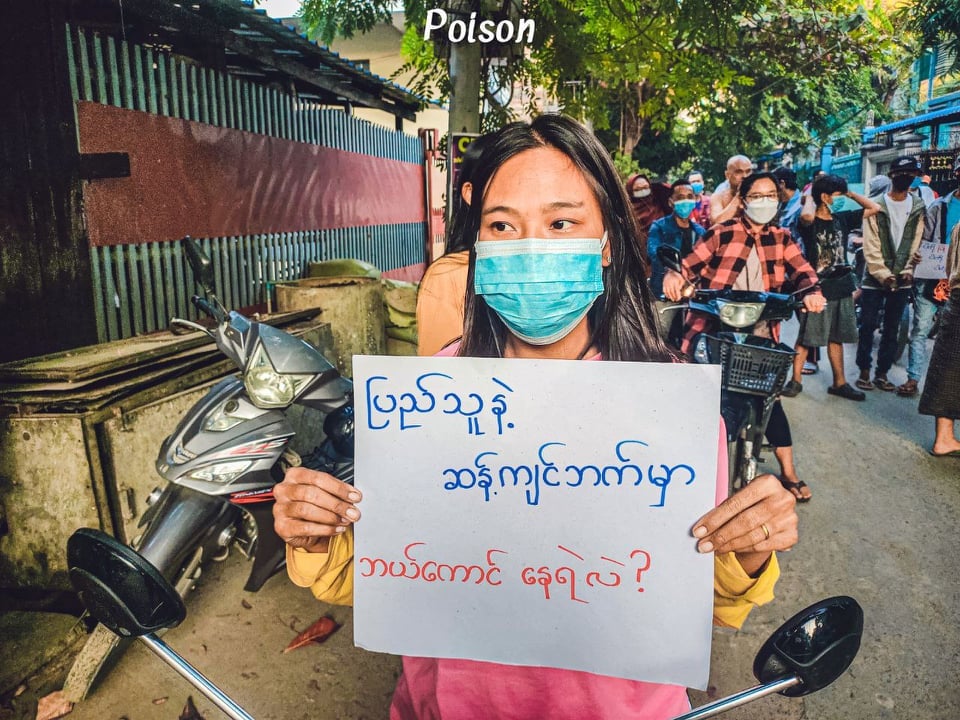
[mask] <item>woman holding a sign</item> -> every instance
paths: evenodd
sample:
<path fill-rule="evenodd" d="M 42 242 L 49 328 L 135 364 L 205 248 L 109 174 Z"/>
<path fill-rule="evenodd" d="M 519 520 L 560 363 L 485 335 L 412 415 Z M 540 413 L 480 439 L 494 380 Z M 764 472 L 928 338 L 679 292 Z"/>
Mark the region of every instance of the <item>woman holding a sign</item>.
<path fill-rule="evenodd" d="M 588 130 L 566 117 L 545 114 L 530 123 L 509 124 L 492 137 L 473 176 L 462 233 L 477 240 L 470 256 L 463 341 L 447 349 L 446 354 L 475 357 L 671 362 L 674 358 L 658 337 L 634 215 L 607 152 Z M 518 666 L 468 660 L 406 657 L 391 708 L 392 718 L 643 718 L 649 720 L 667 719 L 690 708 L 684 688 L 562 669 Z M 699 519 L 690 518 L 690 547 L 714 557 L 714 624 L 740 627 L 752 607 L 770 601 L 779 571 L 774 551 L 790 549 L 797 541 L 795 499 L 773 475 L 764 475 Z M 327 603 L 350 604 L 353 598 L 353 523 L 359 519 L 360 491 L 324 473 L 294 468 L 276 488 L 275 528 L 288 545 L 288 574 Z M 727 462 L 722 457 L 716 486 L 725 492 Z M 603 523 L 603 517 L 569 518 L 570 523 Z M 637 652 L 656 656 L 656 649 L 638 648 Z"/>

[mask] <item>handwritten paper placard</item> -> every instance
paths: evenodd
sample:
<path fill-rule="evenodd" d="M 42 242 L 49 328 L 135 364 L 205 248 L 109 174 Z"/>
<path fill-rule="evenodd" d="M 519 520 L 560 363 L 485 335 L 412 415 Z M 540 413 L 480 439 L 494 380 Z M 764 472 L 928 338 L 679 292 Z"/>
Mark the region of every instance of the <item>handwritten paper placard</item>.
<path fill-rule="evenodd" d="M 713 598 L 713 557 L 696 553 L 691 524 L 715 504 L 720 382 L 718 366 L 643 363 L 355 356 L 356 484 L 364 493 L 355 544 L 355 643 L 369 650 L 416 656 L 470 659 L 581 670 L 611 676 L 705 688 L 708 680 Z"/>
<path fill-rule="evenodd" d="M 914 277 L 918 279 L 941 279 L 947 277 L 946 268 L 946 258 L 949 245 L 937 242 L 921 242 L 918 250 L 921 256 L 921 261 L 915 266 Z"/>

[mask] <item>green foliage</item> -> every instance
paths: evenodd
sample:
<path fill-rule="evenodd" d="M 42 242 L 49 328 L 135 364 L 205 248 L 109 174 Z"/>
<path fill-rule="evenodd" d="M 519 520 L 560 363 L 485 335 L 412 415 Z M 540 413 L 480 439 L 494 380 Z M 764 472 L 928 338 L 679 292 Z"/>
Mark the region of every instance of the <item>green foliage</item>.
<path fill-rule="evenodd" d="M 639 163 L 672 175 L 694 162 L 714 177 L 720 177 L 727 156 L 741 151 L 752 156 L 775 147 L 799 147 L 831 141 L 842 146 L 853 139 L 871 109 L 880 116 L 902 74 L 906 54 L 880 2 L 867 11 L 858 0 L 594 0 L 515 0 L 511 3 L 472 0 L 479 14 L 488 17 L 511 5 L 536 22 L 535 42 L 500 66 L 485 60 L 479 71 L 488 81 L 482 102 L 484 131 L 514 119 L 514 109 L 489 87 L 500 85 L 526 97 L 521 111 L 529 115 L 541 111 L 532 100 L 536 88 L 546 89 L 570 115 L 589 121 L 611 150 L 616 150 Z M 400 72 L 413 72 L 412 91 L 445 102 L 450 90 L 449 66 L 434 44 L 421 38 L 428 5 L 449 8 L 455 0 L 404 0 L 407 24 L 402 50 L 406 63 Z M 304 0 L 303 17 L 323 40 L 363 31 L 389 17 L 389 0 Z M 960 0 L 917 0 L 916 4 L 955 9 Z"/>
<path fill-rule="evenodd" d="M 895 15 L 895 19 L 905 24 L 918 35 L 920 47 L 931 47 L 940 44 L 953 54 L 954 59 L 953 70 L 960 70 L 960 0 L 916 0 L 903 4 Z"/>
<path fill-rule="evenodd" d="M 359 3 L 352 0 L 302 0 L 301 14 L 311 35 L 328 44 L 337 36 L 349 38 L 355 34 L 367 31 L 380 22 L 389 22 L 392 3 L 387 0 L 365 0 Z"/>
<path fill-rule="evenodd" d="M 612 155 L 613 163 L 623 182 L 630 176 L 641 172 L 641 165 L 631 156 L 626 155 L 616 150 Z"/>

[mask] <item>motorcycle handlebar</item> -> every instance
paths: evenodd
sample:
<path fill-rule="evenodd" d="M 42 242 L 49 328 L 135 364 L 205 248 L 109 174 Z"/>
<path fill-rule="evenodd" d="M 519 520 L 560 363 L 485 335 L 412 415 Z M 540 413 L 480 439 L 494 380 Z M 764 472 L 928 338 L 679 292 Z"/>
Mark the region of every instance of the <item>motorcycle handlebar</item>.
<path fill-rule="evenodd" d="M 201 312 L 214 319 L 219 323 L 223 322 L 225 315 L 221 309 L 217 305 L 202 297 L 194 295 L 191 299 L 194 306 Z"/>

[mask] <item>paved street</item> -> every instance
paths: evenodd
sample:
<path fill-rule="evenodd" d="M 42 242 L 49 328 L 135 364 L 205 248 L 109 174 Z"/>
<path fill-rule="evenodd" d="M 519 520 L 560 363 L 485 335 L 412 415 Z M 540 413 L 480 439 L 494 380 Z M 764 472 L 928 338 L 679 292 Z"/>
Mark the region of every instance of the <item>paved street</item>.
<path fill-rule="evenodd" d="M 851 670 L 834 685 L 815 695 L 802 699 L 769 698 L 725 716 L 744 719 L 864 720 L 869 719 L 926 720 L 956 718 L 960 701 L 960 565 L 954 534 L 960 515 L 960 460 L 930 458 L 925 449 L 932 440 L 932 420 L 917 415 L 916 402 L 874 390 L 862 404 L 826 396 L 829 370 L 805 379 L 802 395 L 785 401 L 794 432 L 800 476 L 811 484 L 815 499 L 800 507 L 801 542 L 782 558 L 783 574 L 775 603 L 755 611 L 742 632 L 715 631 L 711 694 L 721 695 L 750 685 L 752 657 L 770 631 L 802 607 L 828 595 L 851 594 L 862 604 L 866 615 L 863 647 Z M 183 625 L 167 634 L 166 640 L 260 719 L 384 718 L 398 667 L 395 659 L 353 649 L 349 609 L 322 607 L 282 577 L 273 578 L 259 594 L 243 593 L 246 564 L 234 557 L 207 573 L 188 603 L 189 616 Z M 68 716 L 74 720 L 144 720 L 177 718 L 189 694 L 208 720 L 222 715 L 139 644 L 95 695 Z M 344 625 L 326 644 L 280 654 L 293 635 L 327 612 Z M 903 367 L 895 366 L 889 378 L 897 384 L 905 379 Z M 848 377 L 856 377 L 852 357 L 848 359 Z M 788 326 L 784 339 L 792 343 L 794 329 Z M 696 704 L 704 702 L 704 694 L 695 694 Z"/>

